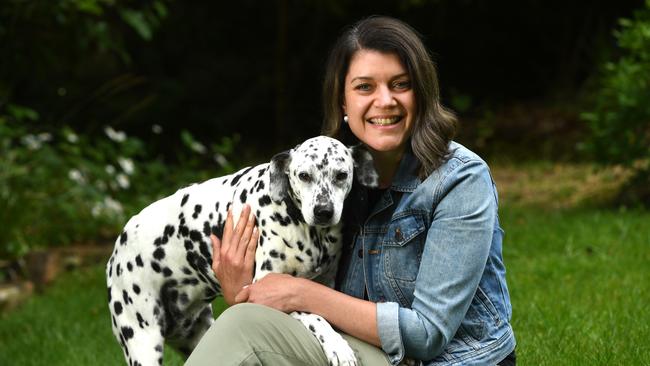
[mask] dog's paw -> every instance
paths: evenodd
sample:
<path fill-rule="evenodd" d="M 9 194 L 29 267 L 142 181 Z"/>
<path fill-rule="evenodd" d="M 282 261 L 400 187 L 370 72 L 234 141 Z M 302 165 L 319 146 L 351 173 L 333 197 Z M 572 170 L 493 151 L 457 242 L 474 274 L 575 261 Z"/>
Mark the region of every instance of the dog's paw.
<path fill-rule="evenodd" d="M 324 352 L 331 366 L 357 366 L 358 363 L 354 352 L 345 339 L 339 336 L 338 339 L 325 339 L 321 344 Z"/>

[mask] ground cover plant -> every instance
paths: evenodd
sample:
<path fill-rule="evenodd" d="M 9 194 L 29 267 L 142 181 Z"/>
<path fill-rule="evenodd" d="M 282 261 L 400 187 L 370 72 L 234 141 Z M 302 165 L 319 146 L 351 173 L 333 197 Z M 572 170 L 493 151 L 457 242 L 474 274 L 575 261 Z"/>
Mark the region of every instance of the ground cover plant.
<path fill-rule="evenodd" d="M 521 365 L 646 365 L 650 363 L 650 351 L 643 340 L 650 338 L 650 314 L 647 310 L 647 302 L 650 297 L 650 253 L 647 249 L 650 242 L 650 212 L 626 209 L 590 208 L 584 204 L 570 207 L 526 199 L 526 193 L 503 182 L 500 217 L 505 232 L 504 255 L 508 270 L 508 278 L 513 304 L 513 322 L 518 342 L 518 359 Z M 0 364 L 23 365 L 122 364 L 121 352 L 111 333 L 106 299 L 103 267 L 99 266 L 65 275 L 42 295 L 35 296 L 21 308 L 0 318 Z M 546 175 L 555 180 L 559 174 L 566 180 L 588 168 L 580 167 L 572 170 L 566 165 L 558 170 L 542 163 L 531 168 L 531 173 L 540 187 L 550 187 L 540 171 L 557 172 Z M 545 192 L 551 201 L 570 195 L 577 185 L 558 185 L 556 193 Z M 167 348 L 166 359 L 168 365 L 181 365 L 182 359 Z M 497 182 L 511 175 L 506 167 L 494 168 Z M 224 308 L 223 302 L 217 300 L 217 313 Z M 511 171 L 521 171 L 524 167 L 514 167 Z"/>

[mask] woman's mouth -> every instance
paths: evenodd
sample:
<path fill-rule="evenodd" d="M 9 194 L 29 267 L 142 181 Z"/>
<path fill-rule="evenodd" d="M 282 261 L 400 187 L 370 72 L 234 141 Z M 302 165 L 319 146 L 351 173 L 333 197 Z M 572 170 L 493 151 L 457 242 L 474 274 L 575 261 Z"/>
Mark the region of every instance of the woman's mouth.
<path fill-rule="evenodd" d="M 401 121 L 403 117 L 404 116 L 393 116 L 389 117 L 376 117 L 370 118 L 366 121 L 374 125 L 381 126 L 387 126 L 395 124 Z"/>

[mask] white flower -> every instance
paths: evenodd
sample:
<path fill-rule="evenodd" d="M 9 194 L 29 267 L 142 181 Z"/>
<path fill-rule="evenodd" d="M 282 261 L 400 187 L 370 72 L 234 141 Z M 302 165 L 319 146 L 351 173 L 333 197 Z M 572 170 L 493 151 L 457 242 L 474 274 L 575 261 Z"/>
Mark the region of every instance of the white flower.
<path fill-rule="evenodd" d="M 220 166 L 224 167 L 229 164 L 229 163 L 225 156 L 219 153 L 215 153 L 213 156 L 214 161 L 218 163 Z"/>
<path fill-rule="evenodd" d="M 134 171 L 134 165 L 133 161 L 129 158 L 124 158 L 120 157 L 117 159 L 118 163 L 122 169 L 127 175 L 131 175 Z"/>
<path fill-rule="evenodd" d="M 68 142 L 73 143 L 73 144 L 78 142 L 79 139 L 77 135 L 73 132 L 68 132 L 66 135 L 66 140 L 67 138 Z"/>
<path fill-rule="evenodd" d="M 76 169 L 71 169 L 68 173 L 68 177 L 73 181 L 79 184 L 83 184 L 85 183 L 85 179 L 80 171 Z"/>
<path fill-rule="evenodd" d="M 112 128 L 113 127 L 107 126 L 104 129 L 105 134 L 112 140 L 116 142 L 120 142 L 120 143 L 126 140 L 126 136 L 125 132 L 121 131 L 117 131 Z"/>
<path fill-rule="evenodd" d="M 38 134 L 38 139 L 42 142 L 47 142 L 52 140 L 52 135 L 49 133 L 46 132 Z"/>
<path fill-rule="evenodd" d="M 106 165 L 105 168 L 106 173 L 110 175 L 114 175 L 116 171 L 115 167 L 109 164 L 110 165 Z"/>
<path fill-rule="evenodd" d="M 199 142 L 193 141 L 190 147 L 193 151 L 194 151 L 200 154 L 205 154 L 207 150 L 205 146 Z"/>
<path fill-rule="evenodd" d="M 128 189 L 130 185 L 129 179 L 128 178 L 125 174 L 119 173 L 116 177 L 117 184 L 118 184 L 120 188 L 124 189 Z"/>
<path fill-rule="evenodd" d="M 91 210 L 91 215 L 94 217 L 98 217 L 102 215 L 106 215 L 117 216 L 123 214 L 123 208 L 121 203 L 110 197 L 105 197 L 103 201 L 97 202 L 94 204 Z"/>
<path fill-rule="evenodd" d="M 27 135 L 26 135 L 21 138 L 21 142 L 30 150 L 36 150 L 40 149 L 42 145 L 42 141 L 37 137 L 35 135 L 29 134 Z"/>
<path fill-rule="evenodd" d="M 161 126 L 157 124 L 153 124 L 151 128 L 153 133 L 156 134 L 161 134 L 163 130 Z"/>
<path fill-rule="evenodd" d="M 117 201 L 110 197 L 106 197 L 104 200 L 103 205 L 106 210 L 110 213 L 118 214 L 122 214 L 123 212 L 123 208 L 120 202 Z"/>

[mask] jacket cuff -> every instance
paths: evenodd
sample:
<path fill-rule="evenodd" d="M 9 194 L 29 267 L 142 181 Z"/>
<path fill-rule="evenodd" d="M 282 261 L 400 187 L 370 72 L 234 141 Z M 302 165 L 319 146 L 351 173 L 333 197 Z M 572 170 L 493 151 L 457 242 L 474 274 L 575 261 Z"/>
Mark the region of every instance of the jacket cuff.
<path fill-rule="evenodd" d="M 392 364 L 396 365 L 400 363 L 404 357 L 404 348 L 400 331 L 399 320 L 399 305 L 393 302 L 376 303 L 377 323 L 377 327 L 382 349 L 388 356 Z"/>

